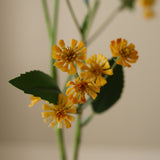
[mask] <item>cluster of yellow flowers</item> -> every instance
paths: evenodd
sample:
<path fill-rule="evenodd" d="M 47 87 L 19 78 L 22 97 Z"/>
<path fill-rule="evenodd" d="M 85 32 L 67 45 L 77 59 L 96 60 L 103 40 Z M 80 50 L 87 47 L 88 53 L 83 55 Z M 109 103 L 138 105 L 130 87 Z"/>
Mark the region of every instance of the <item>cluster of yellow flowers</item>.
<path fill-rule="evenodd" d="M 138 0 L 138 2 L 143 9 L 144 17 L 149 18 L 151 18 L 155 16 L 155 14 L 153 10 L 153 7 L 155 3 L 155 0 Z"/>
<path fill-rule="evenodd" d="M 76 108 L 75 104 L 80 103 L 86 103 L 86 95 L 90 96 L 94 99 L 96 99 L 97 95 L 100 91 L 100 87 L 104 86 L 107 82 L 105 76 L 108 75 L 113 75 L 113 69 L 111 68 L 107 58 L 103 54 L 93 55 L 90 58 L 86 59 L 86 54 L 87 50 L 84 43 L 81 41 L 77 42 L 77 40 L 72 39 L 70 47 L 66 47 L 66 46 L 63 40 L 59 40 L 59 46 L 55 45 L 52 48 L 52 56 L 56 61 L 54 65 L 58 68 L 65 72 L 72 74 L 76 77 L 74 81 L 69 81 L 66 85 L 67 89 L 66 91 L 66 95 L 62 94 L 59 94 L 58 103 L 57 105 L 47 103 L 43 105 L 43 109 L 47 112 L 42 112 L 42 117 L 46 119 L 43 120 L 48 123 L 49 127 L 53 127 L 58 123 L 58 128 L 62 128 L 64 123 L 67 128 L 71 127 L 70 121 L 71 122 L 75 119 L 71 114 L 76 113 Z M 128 42 L 124 39 L 119 38 L 115 41 L 111 41 L 110 47 L 113 57 L 117 57 L 115 63 L 116 63 L 125 67 L 131 67 L 130 63 L 135 63 L 138 58 L 137 52 L 138 53 L 135 49 L 135 47 L 132 43 L 128 45 Z M 31 96 L 31 101 L 30 108 L 41 99 L 38 97 Z M 79 67 L 80 73 L 77 72 Z"/>

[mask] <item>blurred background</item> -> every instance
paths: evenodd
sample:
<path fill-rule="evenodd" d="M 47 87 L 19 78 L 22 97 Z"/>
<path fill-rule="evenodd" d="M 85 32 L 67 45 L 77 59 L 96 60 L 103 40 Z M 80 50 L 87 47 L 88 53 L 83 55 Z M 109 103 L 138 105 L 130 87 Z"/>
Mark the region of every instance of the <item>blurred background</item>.
<path fill-rule="evenodd" d="M 152 158 L 156 160 L 160 159 L 160 97 L 160 85 L 159 81 L 160 75 L 160 66 L 159 62 L 160 58 L 160 1 L 157 0 L 155 7 L 156 17 L 150 20 L 146 20 L 142 15 L 142 9 L 137 6 L 134 11 L 126 10 L 118 15 L 109 26 L 88 48 L 88 55 L 101 53 L 110 59 L 111 55 L 109 47 L 110 41 L 122 37 L 135 44 L 136 48 L 139 52 L 139 61 L 130 68 L 125 68 L 125 87 L 121 98 L 111 109 L 104 113 L 96 115 L 92 121 L 83 130 L 82 146 L 80 151 L 81 159 L 89 158 L 96 159 L 100 158 L 105 159 L 111 158 L 115 160 L 122 158 L 123 160 L 131 159 L 148 160 Z M 41 1 L 37 0 L 13 0 L 0 0 L 0 17 L 1 21 L 0 38 L 0 75 L 1 73 L 0 94 L 1 109 L 0 116 L 0 159 L 9 160 L 11 155 L 12 160 L 22 159 L 27 160 L 48 158 L 52 156 L 57 160 L 59 155 L 57 147 L 56 136 L 53 129 L 49 128 L 44 123 L 41 116 L 42 106 L 40 103 L 31 108 L 28 108 L 29 101 L 30 96 L 25 94 L 8 83 L 9 80 L 17 76 L 21 73 L 32 70 L 40 70 L 49 74 L 50 66 L 50 45 L 46 28 Z M 80 40 L 80 36 L 71 17 L 65 1 L 61 0 L 60 5 L 57 40 L 64 39 L 68 45 L 72 38 Z M 94 32 L 112 11 L 119 6 L 119 0 L 112 1 L 110 0 L 102 0 L 89 36 L 91 36 Z M 81 23 L 88 10 L 82 0 L 71 0 L 74 9 L 80 23 Z M 65 139 L 70 158 L 72 155 L 72 149 L 73 145 L 75 124 L 71 129 L 65 129 Z M 66 77 L 66 74 L 59 71 L 59 83 L 62 88 Z M 53 10 L 53 0 L 48 0 L 49 10 Z M 84 118 L 90 114 L 91 110 L 89 107 L 85 113 Z"/>

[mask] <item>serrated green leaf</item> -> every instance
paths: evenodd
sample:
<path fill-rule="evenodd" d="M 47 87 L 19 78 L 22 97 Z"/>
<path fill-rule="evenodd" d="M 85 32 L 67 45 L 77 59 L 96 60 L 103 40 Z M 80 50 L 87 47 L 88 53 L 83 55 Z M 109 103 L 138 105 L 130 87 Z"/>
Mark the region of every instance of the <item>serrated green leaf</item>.
<path fill-rule="evenodd" d="M 10 83 L 17 88 L 24 91 L 24 93 L 31 94 L 35 96 L 36 97 L 42 97 L 40 98 L 49 101 L 51 103 L 57 104 L 58 99 L 58 95 L 60 92 L 60 90 L 56 84 L 53 78 L 46 74 L 40 71 L 34 70 L 35 71 L 26 72 L 25 74 L 21 74 L 20 76 L 13 79 L 8 82 Z"/>
<path fill-rule="evenodd" d="M 135 5 L 135 0 L 121 0 L 122 4 L 122 8 L 126 8 L 133 9 Z"/>
<path fill-rule="evenodd" d="M 114 70 L 114 75 L 107 78 L 107 84 L 101 88 L 100 92 L 97 97 L 92 103 L 92 107 L 95 113 L 101 113 L 107 110 L 113 106 L 119 99 L 123 90 L 124 84 L 124 78 L 123 67 L 119 65 L 118 64 Z M 110 61 L 111 67 L 114 62 L 114 61 L 112 58 Z"/>

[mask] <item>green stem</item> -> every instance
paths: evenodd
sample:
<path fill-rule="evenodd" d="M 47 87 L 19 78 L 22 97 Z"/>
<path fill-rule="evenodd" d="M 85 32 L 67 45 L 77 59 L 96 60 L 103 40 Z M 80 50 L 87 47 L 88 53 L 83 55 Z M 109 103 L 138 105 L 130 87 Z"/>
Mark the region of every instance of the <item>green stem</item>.
<path fill-rule="evenodd" d="M 115 8 L 117 9 L 113 11 L 109 17 L 109 18 L 106 19 L 103 23 L 95 32 L 87 41 L 87 43 L 88 45 L 92 43 L 106 28 L 118 14 L 122 9 L 122 7 L 117 7 L 119 8 Z"/>
<path fill-rule="evenodd" d="M 64 145 L 63 132 L 63 130 L 61 129 L 56 128 L 56 133 L 59 147 L 60 153 L 61 151 L 60 157 L 61 155 L 61 160 L 66 160 L 66 155 Z"/>
<path fill-rule="evenodd" d="M 47 5 L 46 0 L 42 0 L 43 9 L 44 13 L 45 20 L 46 22 L 48 33 L 50 41 L 51 47 L 55 44 L 56 40 L 57 30 L 58 20 L 59 4 L 59 0 L 54 0 L 54 8 L 53 23 L 53 27 L 50 26 L 52 26 L 50 20 L 49 16 L 48 9 Z M 61 160 L 66 160 L 66 156 L 64 144 L 63 134 L 63 130 L 59 129 L 56 129 L 56 133 L 59 147 L 60 152 Z M 56 69 L 53 65 L 55 61 L 54 59 L 51 59 L 51 74 L 55 82 L 57 83 L 57 74 Z"/>
<path fill-rule="evenodd" d="M 74 155 L 73 160 L 77 160 L 78 158 L 78 153 L 80 145 L 81 139 L 81 115 L 82 117 L 81 107 L 79 107 L 78 110 L 77 120 L 76 127 L 75 141 L 74 148 Z"/>
<path fill-rule="evenodd" d="M 69 0 L 66 0 L 68 7 L 74 22 L 78 30 L 82 37 L 82 35 L 81 28 L 76 17 L 70 2 Z"/>
<path fill-rule="evenodd" d="M 84 127 L 85 126 L 91 121 L 95 114 L 94 113 L 94 112 L 89 116 L 81 123 L 81 127 Z"/>
<path fill-rule="evenodd" d="M 53 25 L 51 35 L 52 39 L 51 37 L 51 48 L 56 42 L 57 30 L 58 26 L 57 28 L 58 24 L 58 20 L 59 6 L 59 0 L 54 0 L 54 6 L 53 21 Z M 56 67 L 54 66 L 55 60 L 56 59 L 51 58 L 51 74 L 56 83 L 57 83 L 58 79 Z"/>
<path fill-rule="evenodd" d="M 66 85 L 68 81 L 70 81 L 72 79 L 73 75 L 69 75 L 66 80 L 65 84 L 63 88 L 63 91 L 64 95 L 67 89 Z"/>
<path fill-rule="evenodd" d="M 52 35 L 51 37 L 52 34 L 52 31 L 50 19 L 48 11 L 48 9 L 47 5 L 46 0 L 42 0 L 43 12 L 44 12 L 45 20 L 47 28 L 48 34 L 50 41 L 51 43 L 52 39 Z"/>

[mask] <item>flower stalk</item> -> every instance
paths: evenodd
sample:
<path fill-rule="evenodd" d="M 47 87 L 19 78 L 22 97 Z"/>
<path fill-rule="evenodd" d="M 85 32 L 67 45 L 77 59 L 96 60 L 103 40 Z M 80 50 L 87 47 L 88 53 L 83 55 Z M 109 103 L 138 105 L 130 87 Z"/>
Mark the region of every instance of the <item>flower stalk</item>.
<path fill-rule="evenodd" d="M 54 43 L 55 45 L 56 40 L 57 30 L 58 20 L 59 4 L 59 0 L 55 0 L 54 2 L 53 23 L 53 27 L 52 27 L 48 11 L 48 9 L 47 5 L 46 0 L 42 0 L 42 4 L 44 13 L 45 20 L 47 27 L 49 37 L 51 46 L 52 47 Z M 64 142 L 63 134 L 63 130 L 61 129 L 56 128 L 56 132 L 59 148 L 61 160 L 66 160 L 66 156 Z M 55 61 L 54 59 L 51 59 L 51 75 L 57 84 L 57 74 L 56 67 L 53 66 L 53 65 Z"/>

